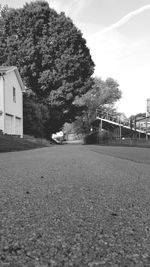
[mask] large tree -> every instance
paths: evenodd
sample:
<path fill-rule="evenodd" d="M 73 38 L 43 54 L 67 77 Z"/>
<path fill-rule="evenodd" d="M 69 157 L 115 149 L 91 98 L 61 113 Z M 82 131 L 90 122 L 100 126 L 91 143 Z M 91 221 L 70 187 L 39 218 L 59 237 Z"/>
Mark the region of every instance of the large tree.
<path fill-rule="evenodd" d="M 70 18 L 66 17 L 64 13 L 59 14 L 54 10 L 50 8 L 47 2 L 43 1 L 38 1 L 36 2 L 32 2 L 19 9 L 3 9 L 1 13 L 0 20 L 1 29 L 0 34 L 1 41 L 0 44 L 0 65 L 15 65 L 18 67 L 26 87 L 34 92 L 38 101 L 46 104 L 49 108 L 50 115 L 47 124 L 47 131 L 56 131 L 60 129 L 65 121 L 72 121 L 75 117 L 75 113 L 70 112 L 76 108 L 73 103 L 76 96 L 81 96 L 89 90 L 91 85 L 91 81 L 90 77 L 93 73 L 94 69 L 94 64 L 91 58 L 89 50 L 86 45 L 86 42 L 81 33 L 75 26 Z"/>
<path fill-rule="evenodd" d="M 74 131 L 82 133 L 90 133 L 91 123 L 96 117 L 96 113 L 97 114 L 102 117 L 106 116 L 108 113 L 113 115 L 117 115 L 117 110 L 116 112 L 115 104 L 121 97 L 121 91 L 120 91 L 118 82 L 111 78 L 107 78 L 104 82 L 101 78 L 94 78 L 93 81 L 93 85 L 91 89 L 81 98 L 77 98 L 75 103 L 84 108 L 81 116 L 77 116 L 75 121 L 72 125 Z"/>
<path fill-rule="evenodd" d="M 49 118 L 49 111 L 48 107 L 44 104 L 37 101 L 33 95 L 32 97 L 27 94 L 25 94 L 23 100 L 23 107 L 24 105 L 23 111 L 23 115 L 24 119 L 23 128 L 24 134 L 27 134 L 32 135 L 36 137 L 41 137 L 41 138 L 45 137 L 45 125 L 47 121 Z"/>

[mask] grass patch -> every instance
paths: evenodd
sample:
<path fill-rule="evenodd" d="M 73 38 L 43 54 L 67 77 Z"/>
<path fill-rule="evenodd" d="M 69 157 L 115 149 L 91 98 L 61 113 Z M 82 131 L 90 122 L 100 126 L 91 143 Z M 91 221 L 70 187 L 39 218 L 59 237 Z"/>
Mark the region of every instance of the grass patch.
<path fill-rule="evenodd" d="M 30 136 L 24 136 L 24 138 L 16 137 L 17 136 L 4 135 L 0 135 L 0 152 L 4 152 L 17 151 L 33 149 L 38 148 L 50 146 L 53 143 L 49 141 L 48 141 L 44 139 L 35 138 Z"/>

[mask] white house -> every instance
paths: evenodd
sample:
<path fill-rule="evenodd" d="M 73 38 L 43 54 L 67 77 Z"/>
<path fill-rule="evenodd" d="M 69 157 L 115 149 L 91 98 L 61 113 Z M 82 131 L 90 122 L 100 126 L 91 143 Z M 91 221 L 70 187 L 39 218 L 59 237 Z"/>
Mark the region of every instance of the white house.
<path fill-rule="evenodd" d="M 10 67 L 0 66 L 0 130 L 5 134 L 14 135 L 18 135 L 23 138 L 23 92 L 25 89 L 19 73 L 17 67 L 12 66 Z"/>

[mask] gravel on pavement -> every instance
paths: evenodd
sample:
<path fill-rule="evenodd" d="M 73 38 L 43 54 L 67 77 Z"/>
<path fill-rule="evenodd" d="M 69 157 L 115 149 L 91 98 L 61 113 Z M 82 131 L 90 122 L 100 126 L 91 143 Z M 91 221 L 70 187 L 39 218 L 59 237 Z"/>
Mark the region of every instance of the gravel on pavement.
<path fill-rule="evenodd" d="M 150 150 L 142 148 L 137 149 L 123 148 L 77 145 L 63 145 L 27 151 L 4 153 L 0 153 L 0 267 L 66 267 L 71 266 L 75 267 L 116 266 L 137 266 L 141 267 L 150 266 Z"/>

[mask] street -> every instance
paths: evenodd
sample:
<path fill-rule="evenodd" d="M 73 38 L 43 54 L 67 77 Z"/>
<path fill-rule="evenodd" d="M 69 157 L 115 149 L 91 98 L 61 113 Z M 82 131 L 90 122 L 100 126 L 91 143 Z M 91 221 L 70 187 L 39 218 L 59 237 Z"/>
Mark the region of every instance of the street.
<path fill-rule="evenodd" d="M 90 145 L 56 145 L 51 147 L 18 152 L 0 153 L 0 267 L 63 267 L 74 266 L 78 267 L 113 266 L 150 266 L 150 149 L 131 147 L 113 147 Z"/>

